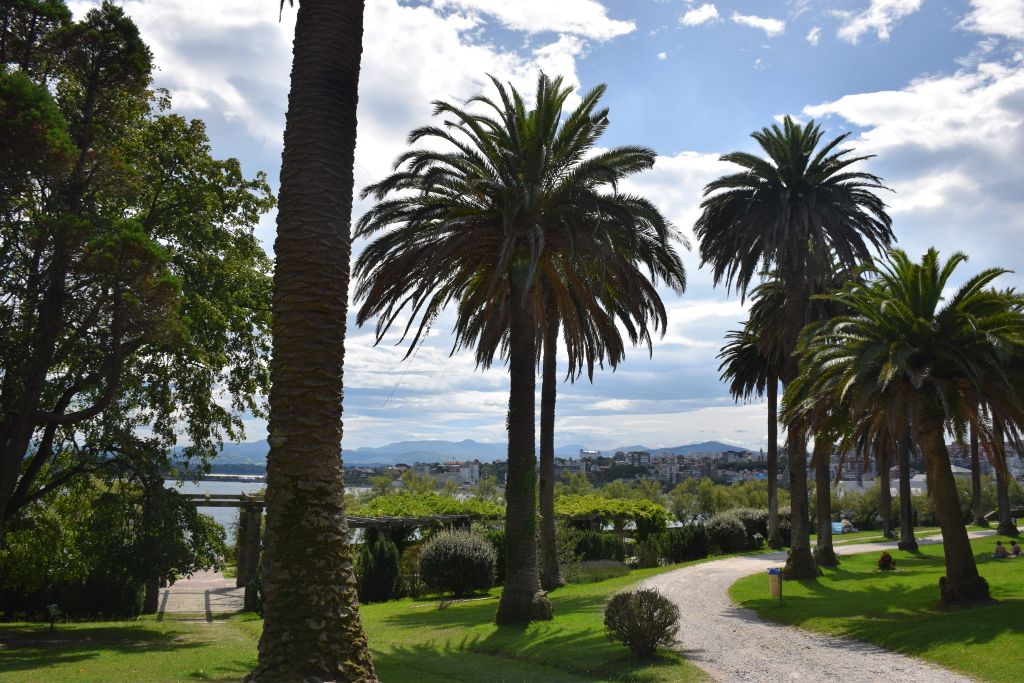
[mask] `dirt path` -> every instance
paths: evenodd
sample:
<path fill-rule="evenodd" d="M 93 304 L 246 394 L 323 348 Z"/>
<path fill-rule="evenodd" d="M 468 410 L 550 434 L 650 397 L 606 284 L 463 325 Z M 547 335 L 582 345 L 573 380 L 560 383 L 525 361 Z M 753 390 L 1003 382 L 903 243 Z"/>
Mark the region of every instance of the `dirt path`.
<path fill-rule="evenodd" d="M 720 681 L 836 681 L 844 683 L 875 683 L 880 680 L 927 682 L 965 682 L 970 680 L 922 660 L 888 651 L 877 646 L 854 640 L 817 634 L 791 627 L 762 621 L 754 611 L 737 607 L 728 596 L 728 588 L 741 577 L 756 573 L 766 573 L 768 568 L 782 565 L 786 558 L 784 551 L 770 554 L 734 557 L 691 566 L 651 578 L 643 583 L 659 589 L 679 604 L 681 612 L 680 645 L 686 657 Z M 894 548 L 895 542 L 860 544 L 836 547 L 837 554 L 846 555 Z M 921 544 L 938 542 L 939 536 L 917 540 Z M 990 531 L 970 533 L 972 537 L 990 535 Z"/>

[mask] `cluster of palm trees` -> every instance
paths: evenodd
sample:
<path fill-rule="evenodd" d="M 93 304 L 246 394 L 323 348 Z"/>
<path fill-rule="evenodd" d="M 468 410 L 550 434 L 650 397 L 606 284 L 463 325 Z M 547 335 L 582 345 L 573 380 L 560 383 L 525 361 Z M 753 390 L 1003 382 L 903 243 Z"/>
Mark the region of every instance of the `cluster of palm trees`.
<path fill-rule="evenodd" d="M 779 547 L 775 482 L 777 459 L 774 439 L 777 379 L 785 385 L 782 420 L 787 429 L 793 534 L 786 578 L 811 578 L 819 573 L 818 565 L 838 564 L 831 542 L 830 457 L 833 448 L 874 455 L 886 476 L 893 461 L 900 462 L 902 549 L 916 549 L 909 506 L 909 454 L 914 449 L 923 454 L 944 542 L 947 575 L 939 582 L 943 602 L 954 604 L 988 600 L 988 588 L 974 562 L 945 443 L 947 432 L 962 440 L 969 429 L 975 460 L 982 441 L 1006 489 L 1006 439 L 1018 443 L 1024 399 L 1020 394 L 1024 354 L 1024 296 L 990 286 L 1006 270 L 988 269 L 974 276 L 950 296 L 943 295 L 957 266 L 967 259 L 959 252 L 944 262 L 932 248 L 916 263 L 899 249 L 891 249 L 891 221 L 877 192 L 886 189 L 877 176 L 848 169 L 862 159 L 839 147 L 845 135 L 822 145 L 820 127 L 788 119 L 753 135 L 767 157 L 738 153 L 722 157 L 745 168 L 706 186 L 702 213 L 695 227 L 703 264 L 710 264 L 715 278 L 745 295 L 756 276 L 750 315 L 742 330 L 730 332 L 720 355 L 722 376 L 736 400 L 767 394 L 769 403 L 769 448 L 770 544 Z M 818 532 L 816 549 L 809 548 L 806 446 L 809 436 L 815 441 L 811 459 L 816 475 Z M 1013 532 L 1008 504 L 1001 507 L 1001 532 Z M 888 495 L 888 476 L 881 482 Z"/>

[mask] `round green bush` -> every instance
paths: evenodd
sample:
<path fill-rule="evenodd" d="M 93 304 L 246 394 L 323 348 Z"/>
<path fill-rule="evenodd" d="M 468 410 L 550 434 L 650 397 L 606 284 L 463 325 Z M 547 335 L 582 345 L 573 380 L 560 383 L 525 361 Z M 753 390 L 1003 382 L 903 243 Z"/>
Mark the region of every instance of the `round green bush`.
<path fill-rule="evenodd" d="M 608 638 L 625 644 L 639 657 L 652 657 L 658 645 L 669 645 L 673 643 L 679 630 L 679 609 L 674 603 L 655 589 L 639 589 L 634 591 L 620 593 L 613 596 L 605 608 L 604 624 Z"/>
<path fill-rule="evenodd" d="M 496 555 L 493 545 L 483 537 L 469 532 L 459 531 L 446 531 L 435 534 L 424 546 L 420 558 L 420 573 L 422 581 L 433 591 L 441 593 L 451 593 L 458 598 L 472 592 L 488 590 L 493 584 L 495 571 Z"/>
<path fill-rule="evenodd" d="M 748 538 L 745 526 L 740 517 L 731 511 L 726 511 L 714 515 L 708 519 L 705 525 L 710 545 L 722 553 L 727 553 L 741 551 L 748 548 Z"/>

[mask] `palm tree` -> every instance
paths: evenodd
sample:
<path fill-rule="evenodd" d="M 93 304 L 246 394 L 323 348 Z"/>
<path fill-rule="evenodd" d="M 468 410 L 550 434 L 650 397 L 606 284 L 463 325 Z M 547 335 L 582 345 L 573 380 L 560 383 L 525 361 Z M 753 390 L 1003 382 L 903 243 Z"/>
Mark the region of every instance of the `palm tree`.
<path fill-rule="evenodd" d="M 1013 520 L 1010 507 L 1009 490 L 1009 483 L 1010 475 L 1007 465 L 1006 440 L 1005 435 L 1006 427 L 1001 419 L 997 417 L 993 421 L 993 441 L 991 451 L 991 457 L 995 463 L 997 498 L 998 526 L 996 530 L 997 534 L 1017 536 L 1019 532 Z"/>
<path fill-rule="evenodd" d="M 540 330 L 541 365 L 542 385 L 541 389 L 539 482 L 540 522 L 540 582 L 546 592 L 565 585 L 558 559 L 554 502 L 554 429 L 556 408 L 558 336 L 561 330 L 569 364 L 565 378 L 574 382 L 586 367 L 588 378 L 592 383 L 595 362 L 602 365 L 606 361 L 613 370 L 625 357 L 624 329 L 631 345 L 646 345 L 649 354 L 653 352 L 652 331 L 664 333 L 667 325 L 667 312 L 655 285 L 661 279 L 678 294 L 683 294 L 686 282 L 685 268 L 672 246 L 658 241 L 636 242 L 631 240 L 610 246 L 635 264 L 631 269 L 608 269 L 605 264 L 573 262 L 571 253 L 563 255 L 562 267 L 552 271 L 574 279 L 568 291 L 588 291 L 599 306 L 579 306 L 589 298 L 576 296 L 568 301 L 559 301 L 551 292 L 557 289 L 546 284 L 540 288 L 544 293 L 544 316 Z"/>
<path fill-rule="evenodd" d="M 351 244 L 350 223 L 363 13 L 363 2 L 339 3 L 322 0 L 302 0 L 298 9 L 279 197 L 273 301 L 273 330 L 267 476 L 267 513 L 263 567 L 264 627 L 259 646 L 259 661 L 248 681 L 317 680 L 369 681 L 377 679 L 357 610 L 356 588 L 345 514 L 342 458 L 342 384 Z"/>
<path fill-rule="evenodd" d="M 852 165 L 869 157 L 850 156 L 851 150 L 838 149 L 847 136 L 843 134 L 819 147 L 823 134 L 813 121 L 803 126 L 786 116 L 782 126 L 774 125 L 751 134 L 768 158 L 742 152 L 729 153 L 721 159 L 741 166 L 740 172 L 722 177 L 705 186 L 702 212 L 693 228 L 700 245 L 701 265 L 711 265 L 714 284 L 723 283 L 745 295 L 754 277 L 773 269 L 783 284 L 786 300 L 782 329 L 784 361 L 780 378 L 786 385 L 799 374 L 794 352 L 800 331 L 808 321 L 806 306 L 813 291 L 814 275 L 807 272 L 808 264 L 838 265 L 849 271 L 892 241 L 891 221 L 876 191 L 885 189 L 877 175 L 849 170 Z M 792 503 L 792 549 L 785 571 L 787 578 L 809 578 L 818 574 L 810 551 L 807 500 L 806 437 L 798 428 L 787 431 Z"/>
<path fill-rule="evenodd" d="M 632 251 L 657 251 L 668 261 L 654 261 L 652 278 L 669 281 L 679 261 L 672 245 L 678 234 L 648 200 L 616 191 L 619 180 L 653 166 L 654 152 L 640 147 L 619 147 L 587 156 L 608 124 L 607 110 L 596 108 L 605 86 L 587 92 L 576 109 L 563 118 L 563 104 L 572 90 L 540 74 L 533 108 L 529 110 L 517 90 L 492 79 L 499 101 L 478 95 L 463 108 L 436 101 L 434 114 L 448 117 L 444 126 L 426 126 L 413 131 L 408 143 L 429 139 L 450 150 L 416 149 L 399 156 L 393 174 L 363 191 L 378 203 L 360 219 L 356 236 L 373 239 L 356 262 L 359 325 L 376 316 L 377 341 L 381 341 L 400 314 L 409 316 L 400 341 L 411 333 L 410 354 L 442 309 L 457 303 L 453 351 L 472 346 L 479 366 L 488 367 L 496 356 L 507 358 L 510 376 L 506 502 L 506 578 L 495 620 L 501 625 L 551 617 L 549 600 L 538 589 L 536 534 L 535 370 L 539 332 L 545 319 L 545 296 L 551 296 L 558 310 L 582 313 L 560 316 L 566 340 L 586 338 L 596 354 L 609 332 L 601 309 L 619 312 L 601 299 L 605 291 L 596 286 L 616 279 L 637 284 L 638 267 Z M 581 345 L 569 358 L 587 359 L 587 345 Z"/>
<path fill-rule="evenodd" d="M 784 397 L 783 419 L 797 419 L 825 403 L 844 406 L 856 420 L 885 420 L 892 435 L 909 424 L 926 461 L 929 485 L 943 537 L 947 574 L 939 582 L 944 603 L 966 603 L 988 600 L 988 584 L 978 573 L 962 516 L 944 435 L 948 425 L 960 431 L 959 425 L 983 426 L 978 399 L 983 395 L 994 413 L 1020 415 L 1022 407 L 1014 376 L 1008 371 L 1008 360 L 1024 346 L 1024 317 L 1016 307 L 1023 301 L 1020 296 L 987 288 L 1005 270 L 989 269 L 971 278 L 948 299 L 941 295 L 955 269 L 967 257 L 957 252 L 943 265 L 936 250 L 930 249 L 919 264 L 911 261 L 903 251 L 893 250 L 885 263 L 874 264 L 865 271 L 872 278 L 863 284 L 852 284 L 830 298 L 850 311 L 825 323 L 802 343 L 801 375 Z"/>
<path fill-rule="evenodd" d="M 747 323 L 742 331 L 731 331 L 726 334 L 727 342 L 718 354 L 720 379 L 728 384 L 730 393 L 736 401 L 747 400 L 753 396 L 766 396 L 768 411 L 768 429 L 767 471 L 769 520 L 768 525 L 768 545 L 773 548 L 781 548 L 783 544 L 778 517 L 778 437 L 777 433 L 778 375 L 782 362 L 777 335 L 782 290 L 777 279 L 768 279 L 753 290 L 752 297 L 753 302 Z"/>

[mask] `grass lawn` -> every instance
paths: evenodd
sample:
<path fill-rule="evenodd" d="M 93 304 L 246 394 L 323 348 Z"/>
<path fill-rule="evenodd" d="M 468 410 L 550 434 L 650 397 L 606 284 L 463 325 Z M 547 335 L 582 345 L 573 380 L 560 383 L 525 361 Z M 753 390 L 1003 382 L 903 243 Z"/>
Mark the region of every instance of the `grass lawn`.
<path fill-rule="evenodd" d="M 992 560 L 990 556 L 997 537 L 988 537 L 972 541 L 980 571 L 988 581 L 996 604 L 973 608 L 942 608 L 939 604 L 938 580 L 945 572 L 941 545 L 922 546 L 920 554 L 892 551 L 898 567 L 896 572 L 880 572 L 877 567 L 878 552 L 842 557 L 839 568 L 825 570 L 825 575 L 817 581 L 786 582 L 783 605 L 767 596 L 767 578 L 759 574 L 744 578 L 731 587 L 731 598 L 741 605 L 755 610 L 762 618 L 825 633 L 846 636 L 871 642 L 892 650 L 919 657 L 985 681 L 1020 681 L 1024 675 L 1024 559 Z"/>
<path fill-rule="evenodd" d="M 542 681 L 556 683 L 583 681 L 628 681 L 647 682 L 708 680 L 704 672 L 673 653 L 664 653 L 653 661 L 637 662 L 625 646 L 607 641 L 603 631 L 603 605 L 609 595 L 651 575 L 677 567 L 633 571 L 630 575 L 592 584 L 570 585 L 551 594 L 556 620 L 520 628 L 496 628 L 491 622 L 497 603 L 497 589 L 487 598 L 458 603 L 439 611 L 436 601 L 403 600 L 360 607 L 379 677 L 384 681 L 414 681 L 421 683 L 456 681 Z M 60 624 L 54 632 L 42 625 L 0 624 L 0 682 L 32 683 L 143 681 L 237 681 L 254 666 L 261 620 L 253 615 L 234 615 L 211 622 L 147 618 L 131 622 Z"/>

